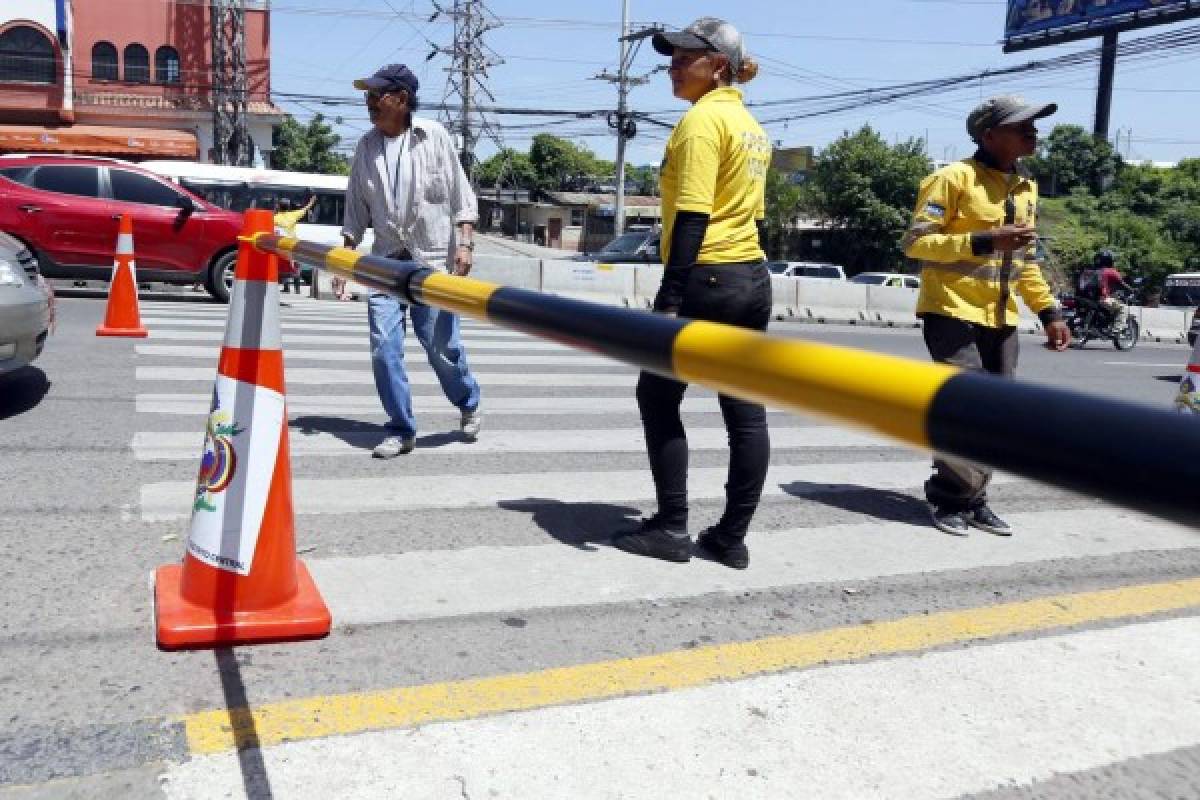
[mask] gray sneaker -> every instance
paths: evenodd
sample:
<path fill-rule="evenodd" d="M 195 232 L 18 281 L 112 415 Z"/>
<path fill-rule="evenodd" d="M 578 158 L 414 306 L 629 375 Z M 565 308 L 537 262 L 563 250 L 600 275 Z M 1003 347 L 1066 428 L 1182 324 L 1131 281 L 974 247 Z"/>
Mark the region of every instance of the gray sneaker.
<path fill-rule="evenodd" d="M 460 426 L 461 433 L 469 441 L 474 441 L 478 438 L 482 425 L 482 418 L 480 413 L 477 409 L 472 411 L 463 411 L 461 415 Z"/>
<path fill-rule="evenodd" d="M 415 448 L 415 437 L 389 436 L 379 443 L 373 450 L 373 458 L 389 459 L 400 455 L 409 453 Z"/>

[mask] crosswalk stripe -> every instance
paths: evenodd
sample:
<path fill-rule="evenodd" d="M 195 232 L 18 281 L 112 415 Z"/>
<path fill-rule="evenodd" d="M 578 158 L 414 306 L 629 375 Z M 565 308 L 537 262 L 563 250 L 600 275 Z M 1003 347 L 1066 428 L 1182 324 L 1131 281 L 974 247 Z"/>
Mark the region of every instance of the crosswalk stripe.
<path fill-rule="evenodd" d="M 1196 533 L 1184 527 L 1122 512 L 1073 510 L 1008 514 L 1019 540 L 979 533 L 964 539 L 950 538 L 931 527 L 884 520 L 751 534 L 752 568 L 736 572 L 709 560 L 694 560 L 688 568 L 671 570 L 654 560 L 634 557 L 608 546 L 570 547 L 558 543 L 528 546 L 491 546 L 356 557 L 312 558 L 307 562 L 339 626 L 450 617 L 466 615 L 690 597 L 719 592 L 740 592 L 807 584 L 857 582 L 885 576 L 1007 566 L 1053 559 L 1094 557 L 1138 551 L 1183 549 L 1197 546 Z"/>
<path fill-rule="evenodd" d="M 632 368 L 609 359 L 584 353 L 532 355 L 523 354 L 471 353 L 469 359 L 470 365 L 582 366 L 593 368 L 628 369 Z M 285 359 L 288 364 L 298 361 L 362 362 L 369 363 L 371 359 L 365 338 L 362 348 L 356 350 L 288 349 L 285 354 Z M 219 354 L 220 346 L 186 345 L 135 345 L 135 351 L 138 355 L 211 360 L 215 363 Z M 408 367 L 419 369 L 427 367 L 423 359 L 415 359 Z"/>
<path fill-rule="evenodd" d="M 336 332 L 359 332 L 365 339 L 369 331 L 365 322 L 357 324 L 344 324 L 302 321 L 289 321 L 285 319 L 281 324 L 282 330 L 291 330 L 315 332 L 325 331 Z M 226 324 L 225 320 L 211 319 L 172 319 L 142 318 L 143 326 L 161 328 L 219 328 L 223 330 Z M 511 339 L 519 341 L 539 341 L 526 334 L 509 330 L 493 328 L 489 329 L 475 329 L 464 331 L 464 336 L 499 339 Z"/>
<path fill-rule="evenodd" d="M 558 415 L 638 414 L 633 396 L 622 394 L 614 397 L 592 396 L 584 397 L 562 396 L 494 397 L 485 395 L 482 407 L 483 414 L 511 414 L 523 416 Z M 290 414 L 311 413 L 350 415 L 382 411 L 379 399 L 374 393 L 357 395 L 300 395 L 288 393 L 287 406 Z M 202 415 L 210 411 L 211 395 L 207 393 L 138 393 L 135 398 L 135 409 L 140 413 L 183 415 Z M 418 414 L 459 414 L 441 395 L 413 394 L 413 411 Z M 714 396 L 685 397 L 681 405 L 681 413 L 721 413 Z"/>
<path fill-rule="evenodd" d="M 474 443 L 457 440 L 444 442 L 425 450 L 418 440 L 418 451 L 441 455 L 476 455 L 488 453 L 640 453 L 646 449 L 642 428 L 612 428 L 591 430 L 489 430 Z M 774 451 L 793 449 L 891 447 L 892 441 L 874 435 L 836 427 L 819 426 L 789 427 L 778 426 L 770 429 L 771 446 Z M 379 430 L 363 431 L 349 429 L 345 431 L 304 433 L 294 430 L 289 437 L 291 456 L 296 457 L 361 456 L 378 442 L 383 434 Z M 134 433 L 131 448 L 138 461 L 181 460 L 199 458 L 203 432 L 141 432 Z M 686 430 L 691 451 L 712 450 L 723 451 L 727 446 L 727 433 L 723 427 L 690 427 Z"/>
<path fill-rule="evenodd" d="M 734 673 L 737 666 L 705 651 L 452 683 L 279 704 L 278 712 L 241 723 L 266 740 L 255 756 L 280 796 L 329 797 L 352 785 L 360 796 L 385 797 L 402 787 L 422 787 L 421 796 L 461 796 L 485 788 L 496 797 L 819 797 L 825 799 L 961 797 L 1016 786 L 1012 795 L 1032 796 L 1053 777 L 1192 746 L 1200 739 L 1200 714 L 1189 713 L 1200 690 L 1200 618 L 1184 617 L 938 651 L 922 652 L 896 634 L 873 635 L 873 627 L 904 634 L 906 620 L 764 643 L 757 653 L 748 642 L 742 659 L 759 665 L 757 676 L 725 683 L 707 676 Z M 162 789 L 172 799 L 207 795 L 242 796 L 246 757 L 232 748 L 228 712 L 222 709 L 206 723 L 221 748 L 168 767 Z M 892 658 L 771 674 L 769 656 L 790 646 L 793 663 L 821 667 L 821 652 L 848 650 L 854 645 Z M 932 644 L 960 643 L 981 626 L 967 612 L 947 619 Z M 1138 790 L 1118 769 L 1115 776 L 1081 795 Z"/>
<path fill-rule="evenodd" d="M 472 372 L 482 386 L 515 386 L 572 388 L 585 387 L 626 387 L 632 395 L 638 376 L 632 372 L 603 374 L 572 372 L 537 373 L 507 372 Z M 373 372 L 365 369 L 339 369 L 291 368 L 286 370 L 287 385 L 374 385 Z M 213 383 L 216 372 L 215 368 L 197 367 L 140 366 L 135 369 L 136 381 Z M 436 374 L 429 370 L 411 370 L 408 374 L 409 385 L 437 386 L 439 382 Z"/>
<path fill-rule="evenodd" d="M 490 508 L 526 505 L 534 500 L 543 503 L 629 503 L 653 497 L 654 486 L 646 469 L 614 471 L 582 472 L 498 473 L 464 481 L 463 475 L 386 475 L 381 477 L 319 480 L 299 479 L 294 481 L 295 510 L 300 514 L 331 514 L 438 509 Z M 763 497 L 804 496 L 823 492 L 853 490 L 868 487 L 876 489 L 907 489 L 921 485 L 930 475 L 929 461 L 773 465 L 769 471 Z M 142 484 L 140 508 L 143 520 L 173 519 L 190 516 L 194 485 L 185 481 Z M 727 470 L 722 466 L 689 469 L 688 492 L 691 499 L 724 498 Z M 996 472 L 992 485 L 1015 481 L 1016 477 Z"/>
<path fill-rule="evenodd" d="M 485 349 L 496 350 L 518 350 L 575 352 L 568 346 L 538 340 L 496 341 L 471 341 L 468 335 L 464 335 L 468 351 Z M 288 333 L 283 334 L 284 345 L 302 344 L 354 345 L 362 343 L 367 335 L 365 331 L 357 336 L 333 334 L 323 335 Z M 223 340 L 224 333 L 219 330 L 187 330 L 159 329 L 150 331 L 149 338 L 156 341 L 205 341 L 218 342 Z M 422 349 L 415 337 L 408 336 L 405 342 L 406 349 Z"/>

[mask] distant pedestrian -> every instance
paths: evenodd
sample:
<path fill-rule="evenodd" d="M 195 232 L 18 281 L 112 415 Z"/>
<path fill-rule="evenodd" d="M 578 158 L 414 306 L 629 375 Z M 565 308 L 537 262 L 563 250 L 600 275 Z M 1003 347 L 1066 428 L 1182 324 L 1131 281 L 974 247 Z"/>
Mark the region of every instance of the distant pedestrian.
<path fill-rule="evenodd" d="M 477 217 L 476 199 L 448 133 L 439 123 L 416 116 L 418 80 L 405 65 L 387 65 L 368 78 L 355 81 L 354 86 L 366 91 L 365 100 L 373 128 L 359 140 L 352 162 L 342 232 L 346 247 L 355 248 L 368 226 L 374 229 L 373 254 L 401 260 L 417 259 L 443 269 L 449 262 L 453 275 L 468 275 L 472 265 L 474 223 Z M 391 458 L 413 450 L 417 430 L 404 360 L 405 326 L 411 312 L 412 325 L 446 396 L 459 410 L 462 436 L 473 441 L 481 431 L 480 388 L 468 365 L 456 314 L 421 305 L 411 307 L 389 294 L 371 291 L 368 303 L 371 357 L 376 386 L 388 418 L 388 436 L 373 449 L 375 458 Z"/>
<path fill-rule="evenodd" d="M 764 191 L 771 150 L 767 136 L 744 106 L 741 91 L 733 85 L 753 79 L 758 65 L 746 55 L 741 34 L 729 23 L 705 16 L 679 32 L 654 35 L 653 47 L 671 58 L 669 73 L 674 95 L 693 104 L 677 124 L 667 144 L 660 177 L 663 215 L 662 248 L 664 277 L 653 308 L 660 313 L 719 322 L 765 331 L 772 306 L 770 276 L 765 264 Z M 687 470 L 689 448 L 679 412 L 686 384 L 643 371 L 638 381 L 637 394 L 659 509 L 635 531 L 614 537 L 615 546 L 628 552 L 680 562 L 690 559 L 692 543 L 688 533 Z M 719 403 L 729 436 L 730 456 L 725 509 L 719 523 L 701 534 L 696 543 L 726 566 L 747 568 L 750 557 L 744 539 L 761 495 L 769 460 L 769 441 L 764 407 L 721 393 Z"/>
<path fill-rule="evenodd" d="M 1036 152 L 1038 131 L 1034 122 L 1057 111 L 1056 104 L 1031 104 L 1014 95 L 989 98 L 970 113 L 965 126 L 978 148 L 972 157 L 938 169 L 921 183 L 912 223 L 903 241 L 906 256 L 921 261 L 921 285 L 916 312 L 923 322 L 923 337 L 934 361 L 1012 378 L 1018 354 L 1016 291 L 1042 321 L 1050 349 L 1062 352 L 1070 343 L 1070 334 L 1038 264 L 1036 250 L 1037 185 L 1018 161 Z M 948 534 L 967 535 L 970 525 L 997 535 L 1011 535 L 1011 527 L 989 508 L 987 491 L 991 469 L 939 455 L 934 462 L 934 475 L 924 484 L 934 526 Z"/>
<path fill-rule="evenodd" d="M 304 206 L 297 208 L 292 200 L 288 198 L 279 199 L 273 221 L 276 230 L 285 236 L 295 238 L 297 226 L 314 206 L 316 202 L 316 196 L 312 195 Z M 294 285 L 296 295 L 301 293 L 301 269 L 298 263 L 292 261 L 294 272 L 289 276 L 280 276 L 284 294 L 289 292 L 289 283 Z"/>

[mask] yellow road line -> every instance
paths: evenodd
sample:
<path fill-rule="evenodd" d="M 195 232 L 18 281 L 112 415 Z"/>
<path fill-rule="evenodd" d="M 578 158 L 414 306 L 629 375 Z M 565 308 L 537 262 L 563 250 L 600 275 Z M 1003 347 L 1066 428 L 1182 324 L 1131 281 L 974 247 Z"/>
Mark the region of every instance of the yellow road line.
<path fill-rule="evenodd" d="M 1058 596 L 978 608 L 914 616 L 876 623 L 540 671 L 351 694 L 314 697 L 268 704 L 255 708 L 199 712 L 183 718 L 190 750 L 197 755 L 375 730 L 392 729 L 639 694 L 682 689 L 837 662 L 855 661 L 874 656 L 917 652 L 938 646 L 1200 607 L 1200 578 Z"/>

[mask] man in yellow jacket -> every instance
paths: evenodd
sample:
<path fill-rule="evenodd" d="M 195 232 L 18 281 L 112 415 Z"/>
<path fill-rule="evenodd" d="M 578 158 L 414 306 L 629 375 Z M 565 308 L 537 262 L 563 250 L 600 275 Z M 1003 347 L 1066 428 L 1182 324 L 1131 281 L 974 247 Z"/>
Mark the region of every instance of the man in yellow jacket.
<path fill-rule="evenodd" d="M 1036 120 L 1055 113 L 1056 104 L 1032 105 L 1016 95 L 989 98 L 968 115 L 966 128 L 978 148 L 972 157 L 939 169 L 921 183 L 913 221 L 903 241 L 906 256 L 921 262 L 921 287 L 917 305 L 927 348 L 935 361 L 1009 377 L 1014 374 L 1018 352 L 1016 291 L 1042 321 L 1050 349 L 1061 351 L 1068 346 L 1071 337 L 1035 257 L 1038 187 L 1019 165 L 1019 159 L 1033 154 L 1037 146 Z M 991 470 L 966 462 L 938 457 L 925 489 L 934 525 L 948 534 L 967 535 L 970 525 L 998 535 L 1011 535 L 1011 528 L 988 507 L 987 491 Z"/>

